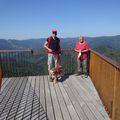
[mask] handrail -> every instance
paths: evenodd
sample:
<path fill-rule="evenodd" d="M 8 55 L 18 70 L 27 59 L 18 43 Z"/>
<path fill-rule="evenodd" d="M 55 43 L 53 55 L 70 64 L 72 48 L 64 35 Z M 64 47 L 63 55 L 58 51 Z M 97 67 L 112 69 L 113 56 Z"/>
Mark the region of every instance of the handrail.
<path fill-rule="evenodd" d="M 108 63 L 117 68 L 120 69 L 120 67 L 119 63 L 103 55 L 102 55 L 99 53 L 91 49 L 90 50 L 90 51 L 97 55 L 97 56 L 101 58 Z"/>
<path fill-rule="evenodd" d="M 63 50 L 68 51 L 74 51 L 74 49 L 72 48 L 61 48 L 61 50 L 62 50 L 65 51 Z"/>
<path fill-rule="evenodd" d="M 90 49 L 88 50 L 91 52 L 92 52 L 107 62 L 113 66 L 119 69 L 120 69 L 120 64 L 117 62 L 107 57 L 106 56 L 99 53 L 94 50 Z M 74 48 L 64 48 L 60 49 L 62 50 L 65 51 L 63 50 L 70 51 L 68 50 L 74 51 Z"/>
<path fill-rule="evenodd" d="M 31 49 L 26 49 L 24 50 L 0 50 L 0 53 L 5 52 L 9 53 L 10 52 L 31 52 L 33 50 Z M 72 48 L 61 48 L 61 50 L 65 51 L 63 50 L 68 51 L 70 50 L 73 51 L 75 50 Z"/>
<path fill-rule="evenodd" d="M 120 65 L 115 61 L 103 55 L 102 55 L 99 53 L 91 49 L 89 50 L 92 52 L 107 62 L 112 65 L 119 69 L 120 69 Z M 23 50 L 0 50 L 0 53 L 6 53 L 19 52 L 31 52 L 34 50 L 30 49 L 27 49 Z M 72 48 L 63 48 L 60 50 L 65 51 L 74 51 L 74 49 Z"/>
<path fill-rule="evenodd" d="M 5 53 L 8 52 L 6 53 L 15 52 L 31 52 L 33 50 L 29 49 L 27 50 L 0 50 L 0 53 Z"/>

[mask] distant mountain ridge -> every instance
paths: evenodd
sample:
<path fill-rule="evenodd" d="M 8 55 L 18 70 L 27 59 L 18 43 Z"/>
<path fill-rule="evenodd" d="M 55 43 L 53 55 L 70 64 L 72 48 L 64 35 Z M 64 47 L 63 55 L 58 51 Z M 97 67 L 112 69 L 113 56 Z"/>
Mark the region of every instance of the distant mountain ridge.
<path fill-rule="evenodd" d="M 43 46 L 45 39 L 34 39 L 20 40 L 10 39 L 6 40 L 4 39 L 0 39 L 0 49 L 5 49 L 5 50 L 9 49 L 7 50 L 12 49 L 29 49 L 27 48 L 31 49 L 36 48 L 41 48 Z"/>
<path fill-rule="evenodd" d="M 45 38 L 42 38 L 38 39 L 31 39 L 23 40 L 7 39 L 9 40 L 4 39 L 0 39 L 0 48 L 1 50 L 18 49 L 30 49 L 39 48 L 43 48 L 43 45 L 46 39 Z M 110 36 L 94 37 L 85 37 L 85 39 L 88 43 L 91 49 L 92 47 L 93 49 L 97 47 L 97 46 L 101 46 L 102 45 L 112 47 L 113 49 L 117 49 L 120 50 L 120 35 L 115 35 L 117 36 Z M 74 38 L 61 38 L 61 44 L 62 48 L 74 48 L 75 46 L 76 41 L 77 43 L 78 38 L 76 37 Z"/>

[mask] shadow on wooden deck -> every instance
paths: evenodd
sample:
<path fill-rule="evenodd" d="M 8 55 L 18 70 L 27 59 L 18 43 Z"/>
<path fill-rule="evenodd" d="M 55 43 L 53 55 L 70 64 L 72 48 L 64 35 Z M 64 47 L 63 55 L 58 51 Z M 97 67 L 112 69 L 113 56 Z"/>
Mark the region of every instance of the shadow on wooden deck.
<path fill-rule="evenodd" d="M 63 82 L 59 82 L 56 84 L 54 84 L 48 80 L 48 76 L 35 76 L 11 78 L 5 78 L 3 79 L 2 88 L 0 94 L 0 120 L 28 120 L 26 119 L 33 120 L 48 120 L 46 119 L 53 120 L 109 120 L 109 118 L 95 89 L 89 77 L 84 79 L 83 80 L 80 76 L 70 75 L 71 76 L 67 76 Z"/>

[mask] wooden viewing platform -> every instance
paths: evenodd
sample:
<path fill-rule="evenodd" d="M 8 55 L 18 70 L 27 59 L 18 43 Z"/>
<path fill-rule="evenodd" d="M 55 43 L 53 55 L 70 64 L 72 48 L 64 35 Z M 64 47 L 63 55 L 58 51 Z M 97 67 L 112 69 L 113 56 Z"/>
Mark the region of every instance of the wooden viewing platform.
<path fill-rule="evenodd" d="M 89 77 L 84 79 L 80 76 L 71 75 L 66 77 L 63 82 L 59 82 L 56 84 L 54 84 L 48 80 L 48 76 L 47 75 L 45 76 L 36 76 L 22 77 L 4 78 L 2 82 L 2 86 L 0 94 L 0 120 L 53 120 L 109 120 L 109 118 L 99 97 Z"/>

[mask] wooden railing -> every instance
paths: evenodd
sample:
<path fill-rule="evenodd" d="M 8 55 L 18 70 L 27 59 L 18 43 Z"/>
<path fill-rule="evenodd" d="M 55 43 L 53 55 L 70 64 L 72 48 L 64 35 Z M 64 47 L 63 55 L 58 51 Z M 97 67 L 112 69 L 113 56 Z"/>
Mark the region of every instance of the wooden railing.
<path fill-rule="evenodd" d="M 106 107 L 109 114 L 112 119 L 113 120 L 120 120 L 120 68 L 118 64 L 114 62 L 104 56 L 103 56 L 92 50 L 90 52 L 90 66 L 89 70 L 90 72 L 90 76 L 100 96 L 103 102 Z"/>

